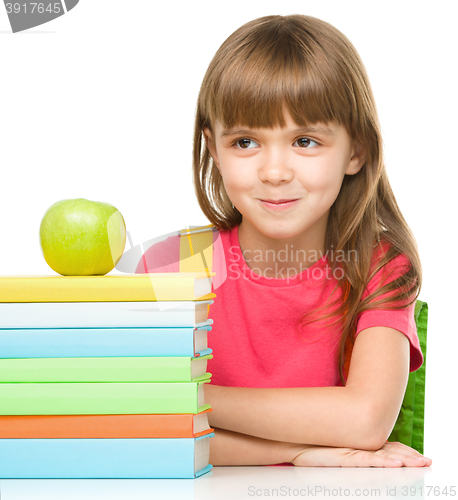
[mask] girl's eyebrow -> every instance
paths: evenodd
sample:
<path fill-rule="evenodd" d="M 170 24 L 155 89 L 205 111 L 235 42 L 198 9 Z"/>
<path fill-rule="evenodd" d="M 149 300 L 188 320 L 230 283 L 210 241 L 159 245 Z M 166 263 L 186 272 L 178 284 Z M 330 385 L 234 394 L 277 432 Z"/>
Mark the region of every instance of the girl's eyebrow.
<path fill-rule="evenodd" d="M 330 136 L 334 136 L 337 134 L 333 130 L 328 127 L 320 125 L 315 125 L 311 126 L 299 128 L 289 132 L 293 134 L 310 133 L 318 133 Z M 224 137 L 234 135 L 248 135 L 253 133 L 253 130 L 243 129 L 235 129 L 225 129 L 221 132 L 220 137 Z"/>
<path fill-rule="evenodd" d="M 236 130 L 232 129 L 225 129 L 221 132 L 220 137 L 222 137 L 234 135 L 247 135 L 253 132 L 250 131 L 245 129 L 240 129 Z"/>

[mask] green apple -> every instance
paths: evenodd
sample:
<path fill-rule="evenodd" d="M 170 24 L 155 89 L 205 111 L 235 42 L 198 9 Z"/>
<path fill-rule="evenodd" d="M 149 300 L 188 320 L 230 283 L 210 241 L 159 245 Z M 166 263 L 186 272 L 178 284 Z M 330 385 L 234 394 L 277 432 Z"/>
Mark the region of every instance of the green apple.
<path fill-rule="evenodd" d="M 108 203 L 91 201 L 80 198 L 63 200 L 54 203 L 44 214 L 40 227 L 40 242 L 44 257 L 49 266 L 59 274 L 76 276 L 87 275 L 105 275 L 113 269 L 123 254 L 126 242 L 126 228 L 124 220 L 117 208 Z"/>

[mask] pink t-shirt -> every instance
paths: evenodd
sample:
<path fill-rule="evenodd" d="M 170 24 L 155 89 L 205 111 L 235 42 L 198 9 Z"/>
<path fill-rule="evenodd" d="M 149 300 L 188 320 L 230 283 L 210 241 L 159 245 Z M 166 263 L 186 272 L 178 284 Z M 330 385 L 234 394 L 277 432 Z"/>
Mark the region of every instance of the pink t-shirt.
<path fill-rule="evenodd" d="M 214 322 L 208 337 L 209 346 L 213 351 L 213 359 L 208 362 L 208 371 L 212 373 L 211 384 L 227 386 L 277 388 L 286 387 L 317 387 L 342 385 L 340 381 L 337 358 L 341 329 L 336 325 L 331 328 L 323 321 L 302 328 L 296 326 L 304 313 L 321 307 L 330 296 L 339 276 L 333 276 L 326 255 L 299 274 L 287 278 L 287 269 L 283 267 L 284 278 L 274 278 L 256 273 L 256 263 L 254 258 L 252 268 L 248 266 L 241 251 L 238 238 L 238 226 L 228 231 L 214 231 L 213 271 L 217 273 L 212 284 L 216 297 L 210 308 L 209 316 Z M 408 337 L 410 344 L 410 371 L 418 370 L 423 361 L 415 325 L 414 304 L 405 309 L 397 310 L 374 310 L 363 312 L 358 319 L 356 334 L 369 327 L 382 326 L 394 328 Z M 137 268 L 137 272 L 179 272 L 179 236 L 173 236 L 148 248 Z M 407 258 L 400 254 L 371 280 L 364 295 L 395 279 L 408 264 Z M 282 263 L 278 261 L 276 271 L 280 277 Z M 335 294 L 342 295 L 338 287 Z"/>

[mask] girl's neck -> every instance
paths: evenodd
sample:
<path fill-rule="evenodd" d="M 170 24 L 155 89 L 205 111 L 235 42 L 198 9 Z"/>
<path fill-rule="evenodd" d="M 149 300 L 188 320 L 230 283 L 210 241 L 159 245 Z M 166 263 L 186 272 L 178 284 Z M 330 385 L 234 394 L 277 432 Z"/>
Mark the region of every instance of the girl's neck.
<path fill-rule="evenodd" d="M 308 235 L 302 233 L 296 237 L 280 239 L 271 238 L 259 232 L 248 223 L 242 221 L 238 229 L 238 236 L 239 244 L 247 266 L 258 274 L 267 277 L 281 277 L 279 273 L 282 269 L 283 278 L 292 277 L 302 272 L 321 259 L 325 253 L 325 231 L 318 232 Z"/>

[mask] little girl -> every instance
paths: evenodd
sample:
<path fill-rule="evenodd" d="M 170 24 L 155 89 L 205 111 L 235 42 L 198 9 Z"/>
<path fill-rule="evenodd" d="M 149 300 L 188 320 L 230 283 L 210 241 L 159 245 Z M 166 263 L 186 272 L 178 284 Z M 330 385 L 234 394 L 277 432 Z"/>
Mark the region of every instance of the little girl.
<path fill-rule="evenodd" d="M 409 372 L 419 369 L 423 361 L 414 320 L 414 306 L 421 287 L 421 265 L 415 240 L 396 203 L 384 165 L 381 134 L 375 104 L 365 68 L 350 41 L 332 25 L 310 16 L 268 16 L 249 22 L 234 32 L 222 45 L 210 63 L 199 93 L 194 138 L 194 184 L 200 206 L 214 228 L 213 262 L 215 299 L 209 313 L 215 324 L 208 340 L 214 356 L 208 365 L 213 381 L 205 386 L 205 399 L 214 408 L 209 418 L 216 435 L 211 442 L 212 465 L 261 465 L 287 463 L 302 466 L 372 466 L 376 467 L 429 466 L 431 461 L 405 445 L 387 442 L 402 403 Z M 178 272 L 179 240 L 178 235 L 148 248 L 138 266 L 137 272 Z"/>

